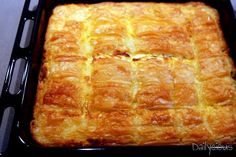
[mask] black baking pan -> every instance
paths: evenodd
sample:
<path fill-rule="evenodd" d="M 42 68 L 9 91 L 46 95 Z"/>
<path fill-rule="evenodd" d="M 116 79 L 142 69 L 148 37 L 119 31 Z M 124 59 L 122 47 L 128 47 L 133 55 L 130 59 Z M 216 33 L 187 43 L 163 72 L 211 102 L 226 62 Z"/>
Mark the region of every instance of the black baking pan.
<path fill-rule="evenodd" d="M 0 100 L 0 118 L 1 122 L 0 129 L 0 154 L 4 156 L 26 155 L 37 156 L 73 156 L 93 154 L 99 155 L 124 154 L 133 154 L 137 155 L 146 154 L 162 154 L 175 155 L 179 153 L 185 154 L 196 155 L 222 155 L 226 156 L 231 155 L 236 155 L 236 146 L 232 145 L 233 149 L 229 151 L 209 151 L 209 149 L 194 151 L 192 146 L 145 146 L 103 147 L 79 147 L 67 148 L 63 147 L 57 148 L 46 148 L 39 145 L 32 139 L 30 132 L 30 122 L 32 119 L 39 73 L 43 55 L 43 51 L 44 37 L 48 21 L 54 7 L 60 4 L 73 3 L 93 3 L 104 2 L 97 0 L 46 0 L 39 0 L 37 8 L 31 12 L 28 8 L 31 0 L 26 0 L 19 25 L 15 42 L 5 79 L 1 97 Z M 156 0 L 155 2 L 181 3 L 193 1 L 204 2 L 214 8 L 217 9 L 220 15 L 220 22 L 227 43 L 230 49 L 230 54 L 234 61 L 236 61 L 236 28 L 233 9 L 229 0 Z M 20 88 L 14 95 L 9 90 L 12 80 L 13 73 L 16 62 L 19 59 L 23 59 L 25 63 L 22 77 L 20 78 Z M 29 38 L 29 44 L 26 48 L 21 48 L 20 45 L 21 38 L 24 25 L 27 20 L 33 20 L 32 34 Z M 130 0 L 126 0 L 126 2 L 131 2 Z"/>

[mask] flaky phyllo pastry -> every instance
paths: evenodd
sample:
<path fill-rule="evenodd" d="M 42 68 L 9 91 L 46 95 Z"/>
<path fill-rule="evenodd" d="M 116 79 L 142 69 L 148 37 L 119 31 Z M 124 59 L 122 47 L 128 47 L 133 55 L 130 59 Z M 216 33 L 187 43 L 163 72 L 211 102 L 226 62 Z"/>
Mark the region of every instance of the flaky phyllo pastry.
<path fill-rule="evenodd" d="M 95 4 L 70 4 L 57 6 L 50 18 L 46 35 L 44 58 L 40 75 L 34 111 L 34 118 L 31 123 L 31 130 L 33 138 L 43 146 L 98 146 L 103 145 L 107 146 L 114 145 L 187 145 L 193 143 L 236 143 L 236 95 L 235 82 L 232 76 L 235 72 L 233 63 L 229 56 L 229 52 L 222 33 L 219 22 L 219 16 L 216 10 L 202 3 L 193 2 L 179 4 L 175 3 L 119 3 L 107 2 Z"/>

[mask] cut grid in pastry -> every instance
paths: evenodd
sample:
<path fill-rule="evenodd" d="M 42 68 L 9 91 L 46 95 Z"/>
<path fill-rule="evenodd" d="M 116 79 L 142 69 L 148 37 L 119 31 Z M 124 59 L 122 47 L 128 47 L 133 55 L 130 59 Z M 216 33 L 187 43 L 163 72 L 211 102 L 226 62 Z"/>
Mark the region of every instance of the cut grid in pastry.
<path fill-rule="evenodd" d="M 218 142 L 225 141 L 232 142 L 235 138 L 235 123 L 236 119 L 234 113 L 235 107 L 235 90 L 231 72 L 233 67 L 228 55 L 228 50 L 220 30 L 218 16 L 215 10 L 201 3 L 172 4 L 158 3 L 100 3 L 91 5 L 65 5 L 56 7 L 50 20 L 46 37 L 45 50 L 45 59 L 42 71 L 44 77 L 40 80 L 31 131 L 37 142 L 47 146 L 109 145 L 150 145 L 173 144 L 188 144 L 192 142 Z M 220 117 L 226 118 L 226 122 L 221 122 Z M 74 105 L 70 102 L 75 101 Z"/>

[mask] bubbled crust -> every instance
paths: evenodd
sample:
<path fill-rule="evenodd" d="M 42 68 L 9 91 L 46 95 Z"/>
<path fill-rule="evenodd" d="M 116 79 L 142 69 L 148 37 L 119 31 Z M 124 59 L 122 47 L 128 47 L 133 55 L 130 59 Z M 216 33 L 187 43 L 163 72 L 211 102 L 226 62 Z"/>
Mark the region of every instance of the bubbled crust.
<path fill-rule="evenodd" d="M 216 10 L 202 3 L 193 2 L 180 4 L 174 3 L 117 3 L 107 2 L 95 4 L 71 4 L 58 6 L 54 9 L 47 28 L 44 58 L 39 79 L 38 89 L 34 111 L 34 118 L 31 123 L 31 130 L 33 138 L 40 144 L 47 147 L 69 146 L 154 145 L 182 145 L 205 142 L 212 143 L 236 143 L 236 111 L 235 82 L 232 75 L 235 71 L 231 60 L 228 54 L 228 49 L 223 37 L 219 23 L 219 16 Z"/>

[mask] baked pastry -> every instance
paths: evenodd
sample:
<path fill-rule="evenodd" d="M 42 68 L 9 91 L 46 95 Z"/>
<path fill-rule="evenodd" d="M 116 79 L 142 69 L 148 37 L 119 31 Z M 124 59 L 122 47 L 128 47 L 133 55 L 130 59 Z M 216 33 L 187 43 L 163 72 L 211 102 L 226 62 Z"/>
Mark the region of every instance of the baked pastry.
<path fill-rule="evenodd" d="M 47 147 L 64 146 L 98 146 L 103 145 L 107 146 L 116 145 L 187 145 L 193 143 L 236 143 L 236 91 L 233 76 L 235 69 L 222 33 L 219 22 L 219 16 L 216 10 L 200 2 L 179 3 L 124 3 L 103 2 L 96 4 L 70 4 L 57 6 L 54 10 L 49 22 L 46 35 L 44 59 L 41 70 L 38 86 L 36 101 L 34 108 L 34 118 L 31 123 L 32 137 L 40 144 Z"/>

